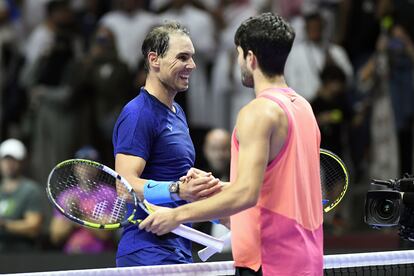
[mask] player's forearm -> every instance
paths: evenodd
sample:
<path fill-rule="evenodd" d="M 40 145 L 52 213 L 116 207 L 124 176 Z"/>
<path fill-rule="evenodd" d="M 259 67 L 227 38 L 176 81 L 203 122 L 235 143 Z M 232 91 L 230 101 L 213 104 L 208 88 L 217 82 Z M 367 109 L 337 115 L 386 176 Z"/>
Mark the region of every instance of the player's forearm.
<path fill-rule="evenodd" d="M 195 202 L 176 208 L 177 216 L 178 220 L 182 223 L 189 222 L 193 222 L 206 221 L 219 218 L 227 217 L 246 209 L 254 206 L 257 202 L 257 198 L 255 195 L 246 192 L 232 185 L 228 185 L 222 192 L 207 199 Z"/>
<path fill-rule="evenodd" d="M 144 194 L 144 186 L 145 184 L 148 180 L 131 175 L 126 175 L 128 176 L 124 176 L 125 178 L 132 187 L 135 193 L 139 198 L 143 199 L 144 197 L 143 192 Z"/>
<path fill-rule="evenodd" d="M 144 186 L 147 180 L 140 178 L 141 175 L 145 167 L 146 161 L 140 157 L 118 153 L 115 158 L 115 171 L 120 174 L 124 178 L 125 178 L 132 187 L 136 195 L 141 199 L 143 198 L 143 194 Z M 129 200 L 133 199 L 129 196 L 129 193 L 123 193 Z"/>

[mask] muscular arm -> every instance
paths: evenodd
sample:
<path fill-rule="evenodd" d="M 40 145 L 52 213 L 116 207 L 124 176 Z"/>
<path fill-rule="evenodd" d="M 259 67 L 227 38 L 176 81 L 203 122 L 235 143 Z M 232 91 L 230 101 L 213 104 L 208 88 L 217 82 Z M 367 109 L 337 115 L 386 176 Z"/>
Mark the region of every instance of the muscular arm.
<path fill-rule="evenodd" d="M 255 205 L 258 200 L 265 170 L 271 155 L 270 143 L 273 131 L 279 126 L 288 127 L 281 121 L 286 119 L 283 111 L 279 108 L 268 108 L 268 105 L 263 106 L 265 100 L 262 99 L 254 101 L 243 109 L 240 113 L 236 125 L 239 144 L 239 154 L 237 176 L 235 182 L 228 186 L 221 192 L 209 198 L 173 209 L 165 209 L 159 210 L 158 214 L 153 214 L 140 225 L 140 227 L 161 235 L 171 230 L 176 227 L 181 223 L 202 221 L 229 216 Z"/>
<path fill-rule="evenodd" d="M 140 157 L 117 153 L 115 159 L 115 170 L 128 181 L 133 188 L 136 194 L 139 198 L 143 199 L 144 184 L 148 180 L 140 178 L 140 177 L 146 165 L 146 161 Z"/>
<path fill-rule="evenodd" d="M 144 185 L 148 180 L 140 177 L 146 165 L 146 161 L 140 157 L 129 155 L 121 154 L 117 153 L 115 161 L 115 170 L 127 180 L 133 188 L 139 198 L 143 199 Z M 210 175 L 206 175 L 206 176 L 184 182 L 180 184 L 180 190 L 179 195 L 182 200 L 193 201 L 216 192 L 221 188 L 218 184 L 219 181 Z"/>
<path fill-rule="evenodd" d="M 254 105 L 251 105 L 241 111 L 236 126 L 239 145 L 239 154 L 237 175 L 235 183 L 227 186 L 222 192 L 211 198 L 186 206 L 180 210 L 178 217 L 180 221 L 200 221 L 228 216 L 253 206 L 257 203 L 265 169 L 268 163 L 269 149 L 269 141 L 273 126 L 271 118 L 262 118 L 263 116 L 258 109 L 254 109 Z"/>

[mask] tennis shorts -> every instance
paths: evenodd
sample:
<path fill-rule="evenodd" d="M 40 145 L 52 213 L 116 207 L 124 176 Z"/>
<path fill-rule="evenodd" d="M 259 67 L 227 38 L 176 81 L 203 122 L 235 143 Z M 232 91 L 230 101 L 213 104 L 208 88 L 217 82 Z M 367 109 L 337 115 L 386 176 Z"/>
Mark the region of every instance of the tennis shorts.
<path fill-rule="evenodd" d="M 188 255 L 181 250 L 177 248 L 155 247 L 147 247 L 149 248 L 144 248 L 123 256 L 116 258 L 116 266 L 119 267 L 144 266 L 157 265 L 178 264 L 193 263 L 192 256 Z"/>
<path fill-rule="evenodd" d="M 236 267 L 235 269 L 236 271 L 235 276 L 262 276 L 262 269 L 261 266 L 257 272 L 249 268 L 243 267 Z"/>

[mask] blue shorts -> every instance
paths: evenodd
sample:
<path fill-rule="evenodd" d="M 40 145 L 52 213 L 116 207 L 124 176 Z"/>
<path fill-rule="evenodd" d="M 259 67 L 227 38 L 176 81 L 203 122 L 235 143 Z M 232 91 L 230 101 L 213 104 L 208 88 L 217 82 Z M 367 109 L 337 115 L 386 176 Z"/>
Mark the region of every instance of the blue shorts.
<path fill-rule="evenodd" d="M 144 248 L 123 256 L 116 258 L 116 266 L 119 267 L 144 266 L 157 265 L 178 264 L 193 263 L 192 257 L 182 251 L 182 250 L 174 248 L 158 247 L 147 247 L 149 248 Z"/>

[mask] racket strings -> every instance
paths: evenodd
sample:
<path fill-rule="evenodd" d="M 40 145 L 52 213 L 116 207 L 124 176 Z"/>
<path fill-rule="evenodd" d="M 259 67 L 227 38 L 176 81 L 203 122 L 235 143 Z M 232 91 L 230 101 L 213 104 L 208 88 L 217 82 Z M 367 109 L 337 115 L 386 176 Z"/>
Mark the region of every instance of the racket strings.
<path fill-rule="evenodd" d="M 59 206 L 68 214 L 85 221 L 101 224 L 113 224 L 122 222 L 126 215 L 127 210 L 126 205 L 126 200 L 123 195 L 128 194 L 127 188 L 114 177 L 106 172 L 102 170 L 92 163 L 76 161 L 75 162 L 66 164 L 56 169 L 51 178 L 51 191 L 52 197 L 56 198 Z"/>
<path fill-rule="evenodd" d="M 320 164 L 322 189 L 323 199 L 327 200 L 329 205 L 333 203 L 337 200 L 340 199 L 341 195 L 346 187 L 347 175 L 340 163 L 331 156 L 325 154 L 321 154 Z"/>

